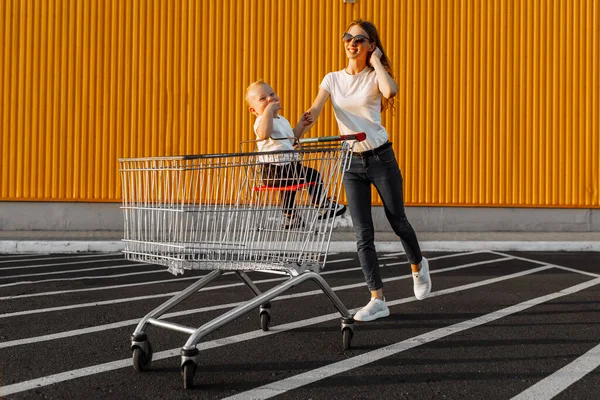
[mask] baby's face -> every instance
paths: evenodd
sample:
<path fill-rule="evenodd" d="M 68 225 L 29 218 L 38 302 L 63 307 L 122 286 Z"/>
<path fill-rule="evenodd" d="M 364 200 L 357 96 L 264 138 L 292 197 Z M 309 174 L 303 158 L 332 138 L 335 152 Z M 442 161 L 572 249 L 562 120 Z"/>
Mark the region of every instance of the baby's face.
<path fill-rule="evenodd" d="M 251 112 L 257 115 L 262 115 L 264 111 L 268 104 L 275 102 L 280 102 L 279 98 L 272 88 L 267 83 L 257 84 L 251 88 L 247 95 L 248 102 L 250 107 L 249 108 Z"/>

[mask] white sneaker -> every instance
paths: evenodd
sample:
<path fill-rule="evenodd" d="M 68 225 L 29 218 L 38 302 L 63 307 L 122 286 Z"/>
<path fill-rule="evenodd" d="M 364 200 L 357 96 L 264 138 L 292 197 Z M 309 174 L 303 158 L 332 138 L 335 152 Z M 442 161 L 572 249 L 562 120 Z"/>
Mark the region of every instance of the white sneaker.
<path fill-rule="evenodd" d="M 431 290 L 432 286 L 429 270 L 429 264 L 427 259 L 423 257 L 421 264 L 421 268 L 419 272 L 413 272 L 414 290 L 415 297 L 419 300 L 425 299 L 429 294 Z"/>
<path fill-rule="evenodd" d="M 376 319 L 386 317 L 390 315 L 389 309 L 386 304 L 385 300 L 380 300 L 374 297 L 370 301 L 367 305 L 358 311 L 354 316 L 354 320 L 364 322 L 368 321 L 372 321 Z"/>

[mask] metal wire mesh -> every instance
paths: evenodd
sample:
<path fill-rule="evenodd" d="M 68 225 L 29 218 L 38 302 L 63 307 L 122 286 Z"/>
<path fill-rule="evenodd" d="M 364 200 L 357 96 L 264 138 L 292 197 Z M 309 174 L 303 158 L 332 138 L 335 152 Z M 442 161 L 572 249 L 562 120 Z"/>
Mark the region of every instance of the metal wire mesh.
<path fill-rule="evenodd" d="M 175 157 L 131 158 L 119 160 L 122 182 L 124 226 L 124 251 L 127 259 L 167 266 L 170 272 L 177 274 L 187 269 L 271 270 L 275 271 L 301 267 L 319 270 L 323 267 L 331 236 L 332 220 L 321 217 L 336 206 L 336 201 L 328 202 L 310 197 L 308 186 L 301 175 L 288 175 L 289 186 L 271 188 L 264 173 L 266 155 L 286 161 L 292 159 L 318 171 L 321 175 L 320 185 L 325 198 L 339 198 L 343 175 L 353 151 L 344 140 L 340 145 L 330 143 L 305 146 L 300 150 L 291 152 L 240 153 Z M 302 221 L 301 225 L 284 228 L 286 206 L 282 203 L 283 192 L 295 189 L 294 215 Z"/>

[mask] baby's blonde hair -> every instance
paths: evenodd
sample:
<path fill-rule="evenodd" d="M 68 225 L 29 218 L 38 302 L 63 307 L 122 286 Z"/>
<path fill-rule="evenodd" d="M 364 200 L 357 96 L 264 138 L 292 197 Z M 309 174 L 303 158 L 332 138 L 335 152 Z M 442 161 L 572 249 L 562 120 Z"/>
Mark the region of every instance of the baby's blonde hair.
<path fill-rule="evenodd" d="M 256 86 L 256 85 L 263 84 L 267 85 L 267 84 L 263 79 L 259 79 L 256 81 L 251 83 L 245 90 L 245 100 L 248 105 L 250 105 L 248 98 L 248 94 L 252 88 Z"/>

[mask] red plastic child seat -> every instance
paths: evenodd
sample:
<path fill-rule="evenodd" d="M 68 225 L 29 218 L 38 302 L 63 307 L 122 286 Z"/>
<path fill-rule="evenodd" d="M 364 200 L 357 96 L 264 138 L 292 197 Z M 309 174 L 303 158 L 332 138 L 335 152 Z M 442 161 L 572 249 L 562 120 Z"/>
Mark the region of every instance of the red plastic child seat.
<path fill-rule="evenodd" d="M 266 186 L 264 185 L 256 187 L 253 188 L 253 191 L 296 191 L 300 189 L 304 188 L 308 186 L 314 186 L 316 182 L 305 182 L 307 183 L 302 183 L 293 185 L 285 186 Z"/>

